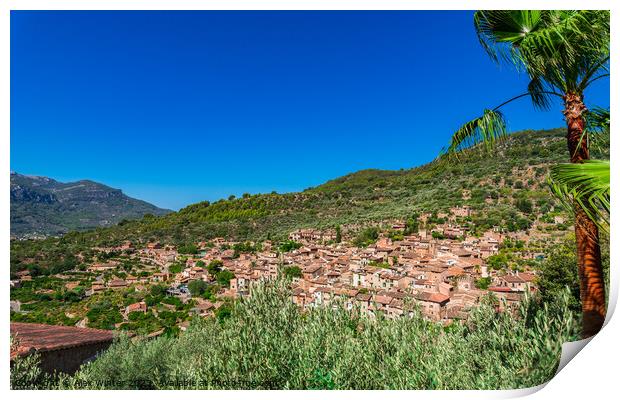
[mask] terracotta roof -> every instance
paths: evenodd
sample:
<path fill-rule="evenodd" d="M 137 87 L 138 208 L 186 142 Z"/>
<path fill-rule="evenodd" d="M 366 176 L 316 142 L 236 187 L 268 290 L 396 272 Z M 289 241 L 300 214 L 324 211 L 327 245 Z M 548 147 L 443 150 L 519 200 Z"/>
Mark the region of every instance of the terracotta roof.
<path fill-rule="evenodd" d="M 459 267 L 450 267 L 449 269 L 448 267 L 447 276 L 449 277 L 463 275 L 465 272 L 463 268 Z"/>
<path fill-rule="evenodd" d="M 500 279 L 502 279 L 506 281 L 506 282 L 515 283 L 523 283 L 526 281 L 517 275 L 505 275 L 500 277 Z"/>
<path fill-rule="evenodd" d="M 314 264 L 307 267 L 302 271 L 305 273 L 314 273 L 323 267 L 319 264 Z"/>
<path fill-rule="evenodd" d="M 436 303 L 444 303 L 449 301 L 450 297 L 439 293 L 421 292 L 420 292 L 415 295 L 415 298 L 418 300 Z"/>
<path fill-rule="evenodd" d="M 377 295 L 374 300 L 375 300 L 376 303 L 379 303 L 384 305 L 388 305 L 393 299 L 393 298 L 389 296 L 385 296 Z"/>
<path fill-rule="evenodd" d="M 371 295 L 362 293 L 358 293 L 360 294 L 357 294 L 356 299 L 363 301 L 369 301 L 371 299 Z"/>
<path fill-rule="evenodd" d="M 115 335 L 113 331 L 85 328 L 81 328 L 70 326 L 60 326 L 30 323 L 22 323 L 10 322 L 10 334 L 18 340 L 18 346 L 15 352 L 11 351 L 11 358 L 36 351 L 41 352 L 50 351 L 111 341 L 114 339 Z"/>
<path fill-rule="evenodd" d="M 523 281 L 528 282 L 533 282 L 536 278 L 537 277 L 533 274 L 529 273 L 520 273 L 519 276 Z"/>
<path fill-rule="evenodd" d="M 451 251 L 453 252 L 452 253 L 460 257 L 468 257 L 472 255 L 472 252 L 469 251 L 464 249 L 455 249 Z"/>
<path fill-rule="evenodd" d="M 490 291 L 497 292 L 511 292 L 512 290 L 511 288 L 505 287 L 501 287 L 496 286 L 492 287 L 488 287 L 489 292 Z"/>
<path fill-rule="evenodd" d="M 138 302 L 129 305 L 126 307 L 126 311 L 127 313 L 144 309 L 145 311 L 147 308 L 146 303 L 142 302 Z"/>

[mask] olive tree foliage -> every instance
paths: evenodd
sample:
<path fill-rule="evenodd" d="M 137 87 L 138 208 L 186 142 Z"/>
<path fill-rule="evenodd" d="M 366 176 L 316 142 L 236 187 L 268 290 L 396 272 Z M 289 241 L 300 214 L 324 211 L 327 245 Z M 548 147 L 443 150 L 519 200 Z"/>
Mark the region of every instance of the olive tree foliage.
<path fill-rule="evenodd" d="M 44 389 L 53 388 L 54 382 L 54 377 L 46 376 L 40 368 L 40 357 L 37 353 L 23 357 L 15 357 L 11 362 L 10 387 L 12 390 L 33 389 Z M 16 352 L 19 344 L 19 338 L 12 336 L 10 338 L 10 345 L 11 353 Z"/>
<path fill-rule="evenodd" d="M 447 327 L 425 320 L 414 307 L 411 316 L 393 320 L 379 316 L 371 318 L 348 311 L 343 307 L 319 307 L 302 314 L 291 301 L 290 291 L 282 280 L 254 288 L 252 297 L 236 303 L 229 318 L 222 321 L 216 319 L 198 320 L 177 338 L 162 337 L 147 341 L 134 341 L 122 337 L 94 362 L 86 365 L 75 376 L 61 376 L 52 383 L 58 388 L 161 389 L 489 389 L 531 387 L 546 382 L 554 375 L 559 361 L 562 343 L 576 338 L 576 325 L 568 306 L 567 295 L 563 295 L 550 305 L 527 299 L 515 313 L 496 313 L 492 303 L 485 302 L 473 311 L 468 323 L 456 323 Z"/>

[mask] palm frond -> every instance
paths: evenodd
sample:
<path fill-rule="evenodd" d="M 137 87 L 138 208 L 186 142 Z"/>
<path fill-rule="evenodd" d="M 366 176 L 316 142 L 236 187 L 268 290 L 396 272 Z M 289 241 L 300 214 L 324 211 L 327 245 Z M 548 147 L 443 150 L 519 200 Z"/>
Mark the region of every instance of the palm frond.
<path fill-rule="evenodd" d="M 536 30 L 541 20 L 542 15 L 541 11 L 529 10 L 484 10 L 478 11 L 474 14 L 474 25 L 479 41 L 489 56 L 495 61 L 505 60 L 516 63 L 518 59 L 516 50 L 528 33 Z"/>
<path fill-rule="evenodd" d="M 591 131 L 609 132 L 610 126 L 610 110 L 607 108 L 595 107 L 588 111 L 585 116 L 586 120 L 586 126 L 590 132 Z"/>
<path fill-rule="evenodd" d="M 528 32 L 519 44 L 519 51 L 524 59 L 528 60 L 535 57 L 542 56 L 549 60 L 570 57 L 577 55 L 585 50 L 589 50 L 600 47 L 605 42 L 599 24 L 592 24 L 598 19 L 599 13 L 588 11 L 547 11 L 545 15 L 544 22 L 537 25 L 537 29 Z"/>
<path fill-rule="evenodd" d="M 559 164 L 551 167 L 550 180 L 552 191 L 562 202 L 567 208 L 572 209 L 574 203 L 578 204 L 599 227 L 605 231 L 609 231 L 610 195 L 610 161 L 596 160 L 589 160 L 582 163 Z"/>
<path fill-rule="evenodd" d="M 444 153 L 453 154 L 480 144 L 484 144 L 484 148 L 489 149 L 500 139 L 506 135 L 506 125 L 503 114 L 496 110 L 485 109 L 482 115 L 462 125 L 453 135 L 450 143 L 447 149 Z"/>
<path fill-rule="evenodd" d="M 548 90 L 546 90 L 544 82 L 540 77 L 534 77 L 528 85 L 528 92 L 530 95 L 533 105 L 537 108 L 543 110 L 549 110 L 551 105 L 551 98 Z"/>
<path fill-rule="evenodd" d="M 609 13 L 605 11 L 570 11 L 546 11 L 545 15 L 537 30 L 531 32 L 519 43 L 518 54 L 530 77 L 543 77 L 547 83 L 557 87 L 566 92 L 571 91 L 582 92 L 585 88 L 593 75 L 603 68 L 609 53 Z"/>
<path fill-rule="evenodd" d="M 542 11 L 528 10 L 485 10 L 474 13 L 474 25 L 480 42 L 487 53 L 494 61 L 506 60 L 520 69 L 524 69 L 532 79 L 536 78 L 547 83 L 547 87 L 556 87 L 565 92 L 570 91 L 582 92 L 600 70 L 605 70 L 605 58 L 609 53 L 609 11 L 599 10 L 546 10 Z M 541 97 L 533 98 L 536 106 L 545 104 Z M 536 100 L 542 100 L 544 103 L 536 103 Z"/>
<path fill-rule="evenodd" d="M 600 151 L 602 150 L 602 146 L 609 141 L 610 125 L 610 112 L 608 108 L 595 107 L 590 110 L 588 110 L 584 113 L 585 125 L 583 132 L 583 135 L 587 136 L 587 144 L 590 149 L 596 148 Z M 584 141 L 580 141 L 576 150 L 578 150 Z"/>

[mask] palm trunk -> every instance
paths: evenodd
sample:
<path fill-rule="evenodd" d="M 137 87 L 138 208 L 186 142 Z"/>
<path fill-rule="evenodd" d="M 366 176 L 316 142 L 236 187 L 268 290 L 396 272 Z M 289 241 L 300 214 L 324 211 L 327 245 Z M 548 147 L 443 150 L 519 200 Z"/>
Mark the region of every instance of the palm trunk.
<path fill-rule="evenodd" d="M 605 290 L 604 277 L 601 260 L 598 229 L 597 225 L 589 218 L 587 214 L 576 202 L 574 206 L 578 269 L 580 282 L 580 293 L 582 308 L 582 334 L 584 338 L 595 335 L 602 328 L 606 314 Z M 568 93 L 564 96 L 565 108 L 564 113 L 567 124 L 567 140 L 571 163 L 580 163 L 584 160 L 589 159 L 588 139 L 584 132 L 585 123 L 583 113 L 586 109 L 582 94 Z"/>

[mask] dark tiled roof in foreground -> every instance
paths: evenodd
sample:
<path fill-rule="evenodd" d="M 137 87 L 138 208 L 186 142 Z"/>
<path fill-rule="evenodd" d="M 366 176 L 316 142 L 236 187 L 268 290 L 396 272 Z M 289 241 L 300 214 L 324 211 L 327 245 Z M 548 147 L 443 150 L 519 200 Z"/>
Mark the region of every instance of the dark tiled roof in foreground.
<path fill-rule="evenodd" d="M 81 328 L 70 326 L 60 326 L 30 323 L 19 323 L 11 322 L 10 327 L 10 335 L 18 340 L 18 346 L 16 351 L 11 350 L 11 358 L 16 356 L 30 353 L 34 351 L 42 352 L 63 349 L 73 347 L 93 344 L 103 342 L 112 341 L 115 335 L 113 331 L 85 328 Z"/>

